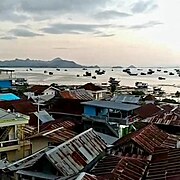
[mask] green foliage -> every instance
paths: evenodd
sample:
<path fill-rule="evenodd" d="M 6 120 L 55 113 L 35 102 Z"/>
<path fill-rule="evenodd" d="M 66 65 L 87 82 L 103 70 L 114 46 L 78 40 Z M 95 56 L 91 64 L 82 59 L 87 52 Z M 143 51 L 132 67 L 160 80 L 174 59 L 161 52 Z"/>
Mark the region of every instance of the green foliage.
<path fill-rule="evenodd" d="M 144 95 L 146 94 L 142 91 L 132 91 L 132 95 L 141 95 L 139 96 Z"/>
<path fill-rule="evenodd" d="M 176 97 L 180 97 L 180 92 L 178 90 L 175 94 Z"/>
<path fill-rule="evenodd" d="M 161 102 L 173 103 L 177 103 L 174 99 L 170 99 L 166 98 L 161 100 L 163 101 Z"/>

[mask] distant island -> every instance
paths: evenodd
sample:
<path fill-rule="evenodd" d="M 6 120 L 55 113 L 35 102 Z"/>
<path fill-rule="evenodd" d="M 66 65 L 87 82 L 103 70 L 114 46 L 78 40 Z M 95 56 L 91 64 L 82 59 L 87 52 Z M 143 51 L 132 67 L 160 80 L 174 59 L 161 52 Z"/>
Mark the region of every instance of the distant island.
<path fill-rule="evenodd" d="M 40 60 L 36 60 L 24 59 L 26 60 L 20 59 L 10 60 L 0 61 L 0 67 L 37 67 L 37 68 L 41 67 L 45 68 L 43 67 L 50 68 L 80 68 L 87 67 L 76 63 L 73 61 L 68 60 L 64 60 L 58 57 L 59 58 L 52 59 L 54 60 L 46 61 Z"/>
<path fill-rule="evenodd" d="M 121 66 L 114 66 L 111 68 L 124 68 Z"/>

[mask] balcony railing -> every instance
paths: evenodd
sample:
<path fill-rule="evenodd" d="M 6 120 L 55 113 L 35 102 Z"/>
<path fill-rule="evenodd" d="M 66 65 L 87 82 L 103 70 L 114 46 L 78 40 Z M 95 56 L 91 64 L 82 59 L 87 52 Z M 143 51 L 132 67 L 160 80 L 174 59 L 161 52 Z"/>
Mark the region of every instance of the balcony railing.
<path fill-rule="evenodd" d="M 0 148 L 12 146 L 19 145 L 19 141 L 16 139 L 12 140 L 6 141 L 1 141 L 0 144 Z"/>
<path fill-rule="evenodd" d="M 109 123 L 113 122 L 117 123 L 121 125 L 128 125 L 129 121 L 128 118 L 119 118 L 115 117 L 101 116 L 91 116 L 83 114 L 83 116 L 91 119 L 95 121 L 104 122 L 108 122 Z"/>

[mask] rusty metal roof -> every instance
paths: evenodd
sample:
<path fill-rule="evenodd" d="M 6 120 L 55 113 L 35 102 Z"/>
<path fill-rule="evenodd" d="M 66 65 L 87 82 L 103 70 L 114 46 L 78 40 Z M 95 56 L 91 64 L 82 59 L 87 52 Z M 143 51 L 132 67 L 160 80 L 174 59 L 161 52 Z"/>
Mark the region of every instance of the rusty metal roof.
<path fill-rule="evenodd" d="M 84 172 L 80 173 L 78 177 L 73 180 L 101 180 L 98 178 L 94 175 L 89 174 Z"/>
<path fill-rule="evenodd" d="M 36 85 L 32 86 L 29 90 L 31 91 L 29 92 L 34 92 L 35 93 L 40 94 L 50 87 L 51 86 L 45 85 Z"/>
<path fill-rule="evenodd" d="M 50 139 L 54 142 L 57 143 L 61 143 L 66 141 L 76 136 L 78 134 L 74 132 L 63 127 L 59 127 L 57 128 L 50 130 L 52 131 L 46 130 L 41 132 L 37 134 L 33 135 L 30 137 L 29 138 L 31 139 L 39 137 L 45 137 Z"/>
<path fill-rule="evenodd" d="M 71 120 L 64 120 L 66 121 L 59 119 L 45 123 L 40 126 L 40 130 L 42 131 L 47 130 L 52 130 L 59 127 L 63 127 L 67 129 L 72 129 L 74 128 L 76 124 Z"/>
<path fill-rule="evenodd" d="M 94 91 L 99 91 L 103 90 L 103 88 L 90 82 L 91 83 L 88 83 L 79 87 L 79 89 L 82 89 Z"/>
<path fill-rule="evenodd" d="M 162 179 L 171 180 L 179 180 L 180 178 L 180 149 L 159 149 L 159 150 L 155 152 L 152 156 L 152 161 L 151 161 L 148 169 L 146 178 L 147 180 L 150 179 L 154 180 L 158 179 L 158 180 Z"/>
<path fill-rule="evenodd" d="M 145 122 L 158 124 L 169 125 L 177 126 L 180 126 L 180 113 L 179 115 L 175 113 L 171 113 L 167 114 L 168 113 L 163 113 L 161 114 L 159 113 L 151 117 L 149 117 L 140 121 Z"/>
<path fill-rule="evenodd" d="M 104 157 L 101 161 L 99 161 L 95 167 L 91 172 L 93 174 L 97 176 L 95 177 L 101 177 L 106 180 L 112 179 L 113 180 L 117 179 L 122 180 L 139 180 L 143 177 L 148 164 L 149 163 L 145 160 L 129 157 L 122 157 L 109 155 L 109 156 Z"/>
<path fill-rule="evenodd" d="M 54 147 L 47 147 L 31 155 L 17 161 L 8 165 L 4 170 L 7 171 L 15 171 L 26 168 L 31 167 L 44 155 L 44 153 Z"/>
<path fill-rule="evenodd" d="M 152 124 L 150 124 L 135 132 L 131 133 L 115 142 L 114 145 L 119 145 L 117 146 L 123 145 L 131 141 L 135 142 L 145 150 L 150 153 L 153 153 L 156 147 L 162 147 L 171 148 L 175 148 L 179 139 L 179 137 L 174 135 L 169 134 L 161 130 L 156 126 Z"/>
<path fill-rule="evenodd" d="M 47 152 L 46 153 L 47 157 L 52 164 L 65 176 L 73 175 L 78 173 L 78 172 L 82 170 L 97 157 L 106 149 L 106 145 L 104 141 L 97 135 L 95 131 L 92 128 L 80 134 L 60 145 Z"/>
<path fill-rule="evenodd" d="M 150 104 L 152 103 L 148 104 L 142 106 L 134 111 L 134 113 L 140 117 L 141 118 L 145 118 L 150 117 L 154 114 L 160 111 L 162 109 L 154 104 Z"/>
<path fill-rule="evenodd" d="M 60 96 L 63 98 L 67 99 L 71 99 L 86 100 L 92 100 L 94 99 L 90 93 L 89 93 L 84 89 L 75 89 L 77 90 L 72 90 L 66 91 L 68 90 L 60 92 Z"/>

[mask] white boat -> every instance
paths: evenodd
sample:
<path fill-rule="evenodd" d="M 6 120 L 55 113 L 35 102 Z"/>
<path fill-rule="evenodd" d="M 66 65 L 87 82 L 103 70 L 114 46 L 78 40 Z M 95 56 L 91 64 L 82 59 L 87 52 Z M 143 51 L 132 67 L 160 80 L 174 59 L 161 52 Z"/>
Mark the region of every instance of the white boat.
<path fill-rule="evenodd" d="M 136 82 L 135 85 L 137 88 L 142 89 L 148 88 L 148 84 L 146 83 L 140 82 Z"/>

